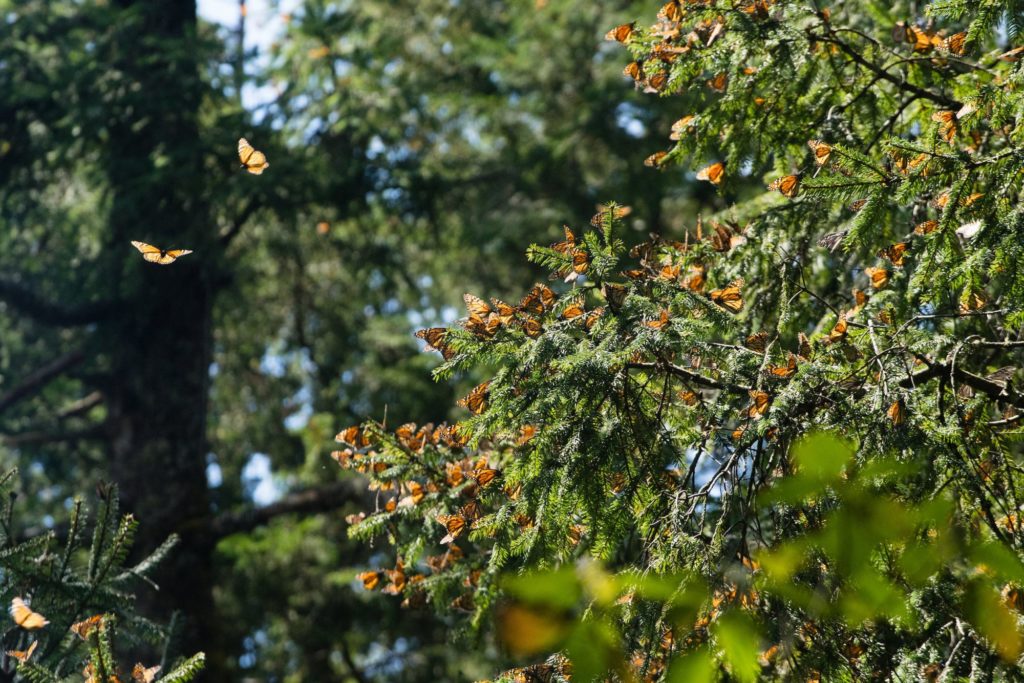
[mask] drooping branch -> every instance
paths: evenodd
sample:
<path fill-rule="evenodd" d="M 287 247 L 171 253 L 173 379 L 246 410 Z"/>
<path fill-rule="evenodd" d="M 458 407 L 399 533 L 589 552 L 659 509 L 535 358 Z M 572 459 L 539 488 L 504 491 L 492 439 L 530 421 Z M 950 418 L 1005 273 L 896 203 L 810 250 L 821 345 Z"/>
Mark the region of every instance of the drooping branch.
<path fill-rule="evenodd" d="M 233 534 L 247 532 L 270 522 L 277 517 L 288 514 L 310 514 L 334 510 L 352 502 L 365 503 L 368 495 L 365 482 L 357 478 L 295 492 L 270 505 L 221 514 L 213 519 L 210 529 L 210 535 L 214 542 Z"/>
<path fill-rule="evenodd" d="M 0 278 L 0 301 L 4 302 L 17 311 L 26 315 L 38 322 L 46 325 L 71 327 L 90 324 L 110 319 L 121 309 L 123 302 L 108 300 L 95 301 L 75 306 L 69 306 L 45 300 L 27 286 L 14 280 Z"/>
<path fill-rule="evenodd" d="M 56 359 L 32 372 L 0 397 L 0 413 L 16 403 L 36 393 L 52 380 L 70 368 L 82 362 L 86 355 L 80 350 L 75 350 Z"/>
<path fill-rule="evenodd" d="M 33 444 L 77 441 L 89 439 L 100 440 L 107 438 L 109 434 L 108 425 L 101 423 L 80 429 L 63 431 L 34 430 L 14 434 L 0 435 L 0 443 L 6 446 L 15 447 Z"/>

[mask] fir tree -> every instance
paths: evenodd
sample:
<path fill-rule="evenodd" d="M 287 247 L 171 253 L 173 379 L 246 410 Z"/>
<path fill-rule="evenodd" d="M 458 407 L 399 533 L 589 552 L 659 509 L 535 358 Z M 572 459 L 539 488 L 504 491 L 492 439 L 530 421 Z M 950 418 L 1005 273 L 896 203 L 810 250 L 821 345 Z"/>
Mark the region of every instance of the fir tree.
<path fill-rule="evenodd" d="M 460 402 L 472 415 L 455 426 L 404 425 L 391 432 L 375 422 L 343 431 L 335 460 L 370 477 L 380 504 L 351 530 L 359 539 L 386 536 L 395 547 L 394 564 L 361 574 L 365 587 L 403 596 L 404 604 L 464 613 L 478 633 L 497 631 L 509 654 L 535 663 L 506 673 L 507 680 L 713 680 L 725 675 L 741 680 L 1017 679 L 1023 650 L 1019 427 L 1024 398 L 1018 393 L 1024 272 L 1019 265 L 1021 144 L 1019 2 L 880 3 L 866 0 L 828 7 L 787 1 L 671 0 L 649 28 L 629 23 L 608 32 L 634 57 L 625 70 L 639 88 L 662 97 L 687 96 L 667 149 L 650 155 L 648 165 L 667 174 L 689 169 L 717 190 L 702 216 L 681 217 L 677 229 L 627 247 L 628 207 L 609 203 L 583 228 L 566 228 L 564 241 L 528 252 L 559 284 L 535 286 L 514 304 L 467 295 L 468 316 L 456 327 L 426 329 L 418 335 L 445 358 L 437 377 L 484 371 L 488 378 Z"/>

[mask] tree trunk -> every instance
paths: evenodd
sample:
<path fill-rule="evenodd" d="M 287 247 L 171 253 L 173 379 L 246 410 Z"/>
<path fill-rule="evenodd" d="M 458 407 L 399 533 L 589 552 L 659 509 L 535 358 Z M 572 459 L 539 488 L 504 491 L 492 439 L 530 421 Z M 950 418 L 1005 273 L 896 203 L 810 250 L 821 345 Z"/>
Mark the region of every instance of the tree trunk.
<path fill-rule="evenodd" d="M 198 118 L 203 89 L 197 58 L 195 4 L 180 0 L 120 0 L 127 19 L 117 29 L 111 52 L 111 67 L 126 78 L 122 99 L 114 107 L 106 165 L 112 189 L 110 249 L 125 253 L 123 259 L 110 259 L 123 297 L 134 303 L 98 334 L 110 334 L 112 382 L 108 389 L 112 431 L 111 476 L 119 485 L 124 508 L 139 517 L 138 554 L 148 554 L 172 532 L 182 538 L 155 577 L 160 591 L 140 590 L 140 612 L 165 623 L 176 609 L 185 617 L 183 655 L 202 650 L 209 656 L 205 680 L 226 681 L 212 597 L 211 545 L 205 540 L 210 520 L 206 474 L 206 428 L 215 272 L 219 251 L 204 184 L 203 154 Z M 162 248 L 192 248 L 195 253 L 165 266 L 144 262 L 130 246 L 130 240 L 146 241 Z"/>

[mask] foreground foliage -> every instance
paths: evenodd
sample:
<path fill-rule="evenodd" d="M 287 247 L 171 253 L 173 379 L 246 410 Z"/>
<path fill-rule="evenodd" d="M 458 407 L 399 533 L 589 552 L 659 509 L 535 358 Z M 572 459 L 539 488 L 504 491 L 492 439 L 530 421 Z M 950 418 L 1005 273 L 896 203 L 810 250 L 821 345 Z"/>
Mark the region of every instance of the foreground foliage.
<path fill-rule="evenodd" d="M 683 231 L 626 247 L 627 206 L 607 205 L 585 229 L 566 228 L 564 240 L 529 254 L 567 286 L 536 285 L 514 304 L 467 295 L 468 316 L 457 327 L 424 329 L 418 336 L 445 357 L 437 376 L 485 371 L 489 378 L 461 401 L 473 416 L 453 427 L 404 425 L 392 433 L 374 422 L 342 432 L 336 460 L 369 476 L 380 504 L 351 530 L 359 538 L 387 537 L 395 546 L 394 566 L 363 573 L 364 586 L 403 596 L 405 603 L 465 613 L 484 634 L 495 624 L 510 654 L 531 657 L 558 650 L 569 656 L 508 673 L 511 679 L 592 678 L 702 680 L 720 676 L 839 680 L 865 677 L 1011 679 L 1021 676 L 1020 452 L 1018 432 L 1024 400 L 1017 391 L 1024 284 L 1020 200 L 1020 48 L 1013 48 L 1022 12 L 1016 3 L 937 2 L 916 16 L 908 3 L 857 2 L 826 9 L 793 2 L 671 1 L 648 29 L 629 23 L 610 32 L 635 58 L 625 69 L 640 88 L 666 96 L 686 93 L 690 107 L 667 133 L 675 144 L 646 162 L 665 173 L 682 164 L 719 190 L 709 215 L 692 217 Z M 826 429 L 844 437 L 805 436 Z"/>

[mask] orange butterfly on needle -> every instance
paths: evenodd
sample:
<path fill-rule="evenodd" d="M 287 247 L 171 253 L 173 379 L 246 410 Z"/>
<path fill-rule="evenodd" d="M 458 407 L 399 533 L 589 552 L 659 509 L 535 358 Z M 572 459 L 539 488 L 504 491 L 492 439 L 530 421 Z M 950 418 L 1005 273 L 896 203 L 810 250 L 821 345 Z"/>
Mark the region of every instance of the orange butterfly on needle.
<path fill-rule="evenodd" d="M 255 149 L 245 138 L 240 138 L 238 142 L 238 154 L 242 165 L 250 174 L 261 175 L 265 169 L 269 167 L 269 164 L 264 153 Z"/>
<path fill-rule="evenodd" d="M 167 265 L 174 262 L 180 257 L 192 253 L 192 251 L 186 249 L 168 250 L 164 250 L 146 243 L 138 241 L 132 241 L 131 244 L 142 254 L 145 261 L 162 265 Z"/>
<path fill-rule="evenodd" d="M 34 630 L 39 629 L 49 624 L 49 621 L 42 615 L 30 609 L 21 597 L 15 597 L 12 601 L 9 611 L 13 619 L 17 625 L 27 630 Z"/>

